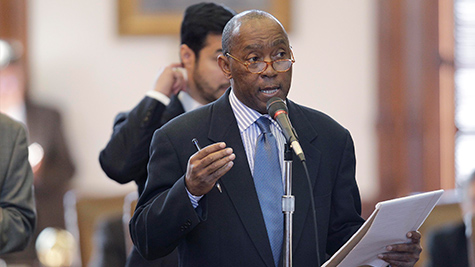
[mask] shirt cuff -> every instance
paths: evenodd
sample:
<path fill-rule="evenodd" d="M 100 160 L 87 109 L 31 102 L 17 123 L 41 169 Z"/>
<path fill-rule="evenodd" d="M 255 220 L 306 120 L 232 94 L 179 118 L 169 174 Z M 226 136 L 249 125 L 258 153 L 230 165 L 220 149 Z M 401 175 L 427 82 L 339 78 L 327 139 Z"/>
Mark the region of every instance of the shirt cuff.
<path fill-rule="evenodd" d="M 156 100 L 161 102 L 162 103 L 166 106 L 170 103 L 170 98 L 164 94 L 157 91 L 151 90 L 147 92 L 146 91 L 146 96 L 150 97 Z"/>
<path fill-rule="evenodd" d="M 190 200 L 192 204 L 195 209 L 197 208 L 199 204 L 198 205 L 199 200 L 203 197 L 203 195 L 199 196 L 196 196 L 190 193 L 187 188 L 185 188 Z"/>

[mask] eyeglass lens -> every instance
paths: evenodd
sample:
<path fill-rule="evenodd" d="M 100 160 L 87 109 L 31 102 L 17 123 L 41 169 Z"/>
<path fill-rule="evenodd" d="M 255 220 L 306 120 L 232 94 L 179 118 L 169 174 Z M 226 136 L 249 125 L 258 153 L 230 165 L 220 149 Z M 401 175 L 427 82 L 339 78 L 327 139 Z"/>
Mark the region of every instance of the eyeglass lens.
<path fill-rule="evenodd" d="M 292 63 L 290 60 L 278 60 L 272 62 L 272 66 L 276 71 L 283 72 L 287 71 L 291 67 Z M 267 62 L 261 61 L 262 62 L 257 62 L 249 64 L 248 67 L 249 70 L 256 73 L 263 72 L 269 64 Z"/>

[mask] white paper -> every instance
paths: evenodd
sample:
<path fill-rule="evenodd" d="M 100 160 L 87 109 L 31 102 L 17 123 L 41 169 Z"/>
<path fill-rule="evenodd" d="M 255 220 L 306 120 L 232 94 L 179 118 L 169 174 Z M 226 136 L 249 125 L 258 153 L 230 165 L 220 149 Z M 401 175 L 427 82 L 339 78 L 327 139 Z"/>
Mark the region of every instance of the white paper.
<path fill-rule="evenodd" d="M 405 243 L 409 241 L 406 235 L 409 231 L 413 231 L 418 230 L 439 200 L 442 195 L 443 189 L 400 198 L 378 203 L 374 212 L 366 222 L 338 252 L 321 267 L 329 267 L 333 266 L 344 267 L 352 267 L 366 265 L 377 267 L 383 267 L 389 265 L 384 261 L 379 259 L 377 255 L 386 251 L 386 246 L 398 243 Z M 338 265 L 337 258 L 345 257 Z M 346 257 L 341 253 L 346 253 L 350 248 L 351 250 Z"/>

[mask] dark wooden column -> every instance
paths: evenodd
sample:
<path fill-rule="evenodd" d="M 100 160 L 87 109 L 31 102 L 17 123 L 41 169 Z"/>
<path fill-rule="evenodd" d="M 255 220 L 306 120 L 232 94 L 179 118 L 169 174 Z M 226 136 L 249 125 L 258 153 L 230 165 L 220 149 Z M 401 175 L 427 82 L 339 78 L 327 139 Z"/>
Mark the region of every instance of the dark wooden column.
<path fill-rule="evenodd" d="M 429 0 L 378 0 L 379 50 L 378 74 L 379 79 L 378 112 L 377 128 L 379 147 L 379 167 L 380 193 L 378 200 L 388 199 L 407 195 L 414 192 L 432 190 L 441 188 L 441 97 L 439 82 L 439 70 L 441 63 L 439 52 L 439 10 L 437 1 Z"/>

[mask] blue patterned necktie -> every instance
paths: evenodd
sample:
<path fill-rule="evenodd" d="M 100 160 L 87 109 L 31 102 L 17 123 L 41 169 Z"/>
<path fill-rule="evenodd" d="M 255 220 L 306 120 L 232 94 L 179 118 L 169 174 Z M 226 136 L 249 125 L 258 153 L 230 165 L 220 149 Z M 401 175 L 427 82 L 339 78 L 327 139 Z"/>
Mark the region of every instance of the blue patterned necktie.
<path fill-rule="evenodd" d="M 255 122 L 262 132 L 257 139 L 254 166 L 254 181 L 265 222 L 268 235 L 274 259 L 275 265 L 278 265 L 282 249 L 283 237 L 283 217 L 281 201 L 283 192 L 282 174 L 279 161 L 277 142 L 270 130 L 270 125 L 271 121 L 265 117 L 261 117 Z"/>

